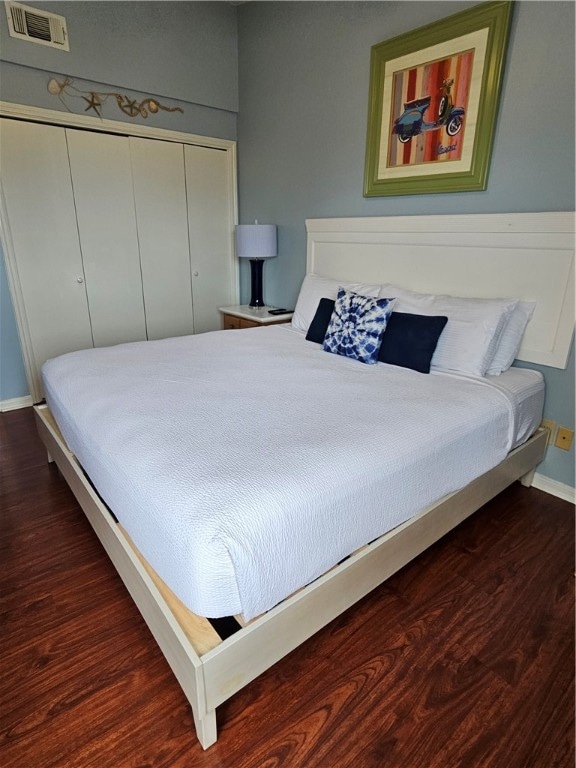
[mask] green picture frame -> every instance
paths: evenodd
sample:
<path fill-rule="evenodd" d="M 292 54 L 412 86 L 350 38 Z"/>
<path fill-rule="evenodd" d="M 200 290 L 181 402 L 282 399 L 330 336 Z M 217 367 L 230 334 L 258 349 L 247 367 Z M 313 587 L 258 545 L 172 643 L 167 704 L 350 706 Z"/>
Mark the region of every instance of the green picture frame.
<path fill-rule="evenodd" d="M 364 197 L 473 191 L 486 189 L 506 54 L 514 3 L 506 0 L 485 3 L 383 42 L 372 47 L 364 188 Z"/>

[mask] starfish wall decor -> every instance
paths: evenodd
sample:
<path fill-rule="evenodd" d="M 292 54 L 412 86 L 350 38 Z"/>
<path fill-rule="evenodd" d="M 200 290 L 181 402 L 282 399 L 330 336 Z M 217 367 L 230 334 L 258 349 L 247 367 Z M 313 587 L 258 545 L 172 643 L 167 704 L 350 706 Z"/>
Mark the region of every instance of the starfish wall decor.
<path fill-rule="evenodd" d="M 171 112 L 184 112 L 180 107 L 167 107 L 161 104 L 158 100 L 151 97 L 146 98 L 139 102 L 125 95 L 115 92 L 82 91 L 73 85 L 73 80 L 66 78 L 61 82 L 52 77 L 48 83 L 48 91 L 53 95 L 57 96 L 68 111 L 72 111 L 65 102 L 63 96 L 83 99 L 87 103 L 84 112 L 92 110 L 100 117 L 102 117 L 101 111 L 105 102 L 111 97 L 116 101 L 117 105 L 122 112 L 132 118 L 139 116 L 147 119 L 149 113 L 155 114 L 161 110 Z"/>

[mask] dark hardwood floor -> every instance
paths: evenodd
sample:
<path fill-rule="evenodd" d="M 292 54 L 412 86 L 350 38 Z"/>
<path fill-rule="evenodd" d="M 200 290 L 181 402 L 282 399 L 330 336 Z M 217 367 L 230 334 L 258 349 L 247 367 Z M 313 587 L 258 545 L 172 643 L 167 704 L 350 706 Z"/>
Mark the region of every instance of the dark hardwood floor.
<path fill-rule="evenodd" d="M 443 540 L 218 709 L 219 742 L 204 753 L 196 740 L 188 704 L 149 632 L 56 467 L 48 465 L 34 428 L 31 408 L 0 414 L 1 462 L 1 590 L 0 763 L 4 768 L 409 768 L 571 768 L 574 764 L 574 506 L 544 493 L 515 484 Z"/>

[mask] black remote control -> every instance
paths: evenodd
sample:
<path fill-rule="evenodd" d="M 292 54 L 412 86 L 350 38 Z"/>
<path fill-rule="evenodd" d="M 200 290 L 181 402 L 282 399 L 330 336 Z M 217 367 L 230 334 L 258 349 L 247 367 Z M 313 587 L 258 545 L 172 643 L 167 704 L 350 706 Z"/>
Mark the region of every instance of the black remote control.
<path fill-rule="evenodd" d="M 271 315 L 279 315 L 286 314 L 290 312 L 290 310 L 283 308 L 274 308 L 276 309 L 271 309 L 267 312 Z"/>

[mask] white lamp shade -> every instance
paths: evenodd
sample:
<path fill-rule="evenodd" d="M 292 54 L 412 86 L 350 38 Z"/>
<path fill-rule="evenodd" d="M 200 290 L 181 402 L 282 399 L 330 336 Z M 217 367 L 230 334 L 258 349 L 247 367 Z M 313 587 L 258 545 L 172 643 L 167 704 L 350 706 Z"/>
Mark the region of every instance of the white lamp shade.
<path fill-rule="evenodd" d="M 236 225 L 236 253 L 239 258 L 260 259 L 271 258 L 277 256 L 277 229 L 276 225 L 251 224 L 249 225 Z"/>

